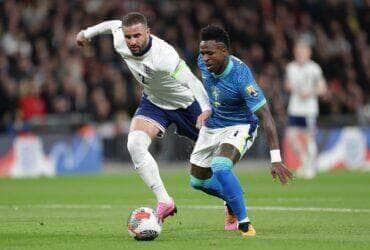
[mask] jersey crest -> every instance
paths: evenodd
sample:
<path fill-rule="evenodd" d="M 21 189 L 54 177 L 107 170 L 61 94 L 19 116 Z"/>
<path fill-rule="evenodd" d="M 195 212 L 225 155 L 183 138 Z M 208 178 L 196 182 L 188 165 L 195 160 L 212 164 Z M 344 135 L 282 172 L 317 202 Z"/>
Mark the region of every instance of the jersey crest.
<path fill-rule="evenodd" d="M 152 76 L 154 74 L 154 70 L 145 65 L 144 66 L 144 70 L 145 72 L 148 76 Z"/>

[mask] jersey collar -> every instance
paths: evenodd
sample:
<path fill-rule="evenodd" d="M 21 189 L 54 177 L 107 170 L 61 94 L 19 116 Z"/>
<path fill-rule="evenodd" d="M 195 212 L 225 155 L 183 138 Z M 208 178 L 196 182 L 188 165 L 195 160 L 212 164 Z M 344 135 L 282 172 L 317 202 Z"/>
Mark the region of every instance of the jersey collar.
<path fill-rule="evenodd" d="M 227 66 L 224 71 L 220 74 L 219 75 L 212 73 L 214 76 L 214 77 L 219 78 L 227 76 L 229 74 L 233 67 L 233 62 L 229 56 L 229 61 Z"/>

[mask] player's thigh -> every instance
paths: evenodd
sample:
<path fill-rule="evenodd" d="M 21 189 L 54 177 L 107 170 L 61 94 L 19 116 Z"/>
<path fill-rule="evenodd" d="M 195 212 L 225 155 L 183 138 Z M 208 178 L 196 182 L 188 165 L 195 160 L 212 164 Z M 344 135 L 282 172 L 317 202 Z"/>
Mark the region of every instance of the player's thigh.
<path fill-rule="evenodd" d="M 215 156 L 219 156 L 228 158 L 233 161 L 234 165 L 241 157 L 241 154 L 237 148 L 235 146 L 228 143 L 221 143 L 217 149 L 215 155 Z"/>
<path fill-rule="evenodd" d="M 308 136 L 313 137 L 315 136 L 316 132 L 316 120 L 317 120 L 315 116 L 307 116 L 306 119 L 307 126 L 307 130 Z"/>
<path fill-rule="evenodd" d="M 193 151 L 190 158 L 190 163 L 197 166 L 204 168 L 209 168 L 214 153 L 218 146 L 217 133 L 215 133 L 215 130 L 207 128 L 203 126 L 200 130 L 199 134 L 198 139 L 195 144 Z"/>
<path fill-rule="evenodd" d="M 170 120 L 169 120 L 165 110 L 159 107 L 154 104 L 149 100 L 148 100 L 147 96 L 143 95 L 141 99 L 140 103 L 135 113 L 130 126 L 130 131 L 138 130 L 146 132 L 152 139 L 156 137 L 162 137 L 166 130 L 170 124 Z"/>
<path fill-rule="evenodd" d="M 220 139 L 219 145 L 216 155 L 220 156 L 224 156 L 230 158 L 235 164 L 241 158 L 252 145 L 257 135 L 257 127 L 254 127 L 249 124 L 245 124 L 241 125 L 237 125 L 224 128 L 223 134 L 219 137 Z"/>
<path fill-rule="evenodd" d="M 152 139 L 156 138 L 162 131 L 153 123 L 145 119 L 138 117 L 134 117 L 131 122 L 130 127 L 130 131 L 134 131 L 137 130 L 142 131 L 148 134 L 151 138 Z"/>

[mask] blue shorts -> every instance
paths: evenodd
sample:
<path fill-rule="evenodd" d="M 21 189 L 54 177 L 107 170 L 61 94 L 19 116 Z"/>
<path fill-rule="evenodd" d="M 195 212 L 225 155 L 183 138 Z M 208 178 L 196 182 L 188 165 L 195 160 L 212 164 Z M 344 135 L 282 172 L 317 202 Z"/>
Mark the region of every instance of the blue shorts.
<path fill-rule="evenodd" d="M 307 126 L 307 122 L 305 117 L 301 116 L 289 116 L 289 125 L 293 127 L 297 127 L 306 128 Z"/>
<path fill-rule="evenodd" d="M 296 116 L 290 115 L 289 118 L 289 126 L 294 127 L 302 128 L 307 129 L 305 128 L 312 129 L 316 127 L 316 117 L 312 116 Z"/>
<path fill-rule="evenodd" d="M 190 139 L 194 141 L 197 139 L 199 131 L 196 127 L 197 118 L 201 113 L 201 109 L 199 105 L 196 101 L 186 108 L 182 108 L 174 110 L 166 110 L 159 107 L 154 104 L 147 99 L 146 95 L 143 95 L 140 102 L 139 106 L 136 111 L 134 117 L 142 118 L 149 121 L 153 123 L 161 130 L 161 134 L 159 136 L 163 135 L 166 129 L 173 123 L 175 124 L 177 128 L 176 133 L 182 136 L 188 137 Z"/>

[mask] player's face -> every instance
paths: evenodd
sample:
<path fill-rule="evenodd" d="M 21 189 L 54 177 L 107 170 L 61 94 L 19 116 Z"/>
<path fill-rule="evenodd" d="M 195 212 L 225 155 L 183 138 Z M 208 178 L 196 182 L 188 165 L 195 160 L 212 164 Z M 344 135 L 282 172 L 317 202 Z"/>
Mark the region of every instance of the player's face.
<path fill-rule="evenodd" d="M 303 63 L 310 59 L 311 55 L 311 49 L 308 45 L 304 44 L 297 44 L 294 49 L 294 54 L 295 60 L 299 62 L 299 63 Z"/>
<path fill-rule="evenodd" d="M 140 54 L 146 47 L 148 43 L 150 34 L 150 31 L 148 27 L 140 23 L 129 26 L 123 26 L 123 31 L 125 36 L 125 40 L 128 47 L 133 54 Z"/>
<path fill-rule="evenodd" d="M 208 40 L 210 41 L 201 41 L 200 46 L 200 52 L 202 55 L 206 66 L 209 71 L 218 74 L 222 70 L 226 60 L 225 60 L 228 55 L 228 52 L 224 44 L 213 40 Z"/>

